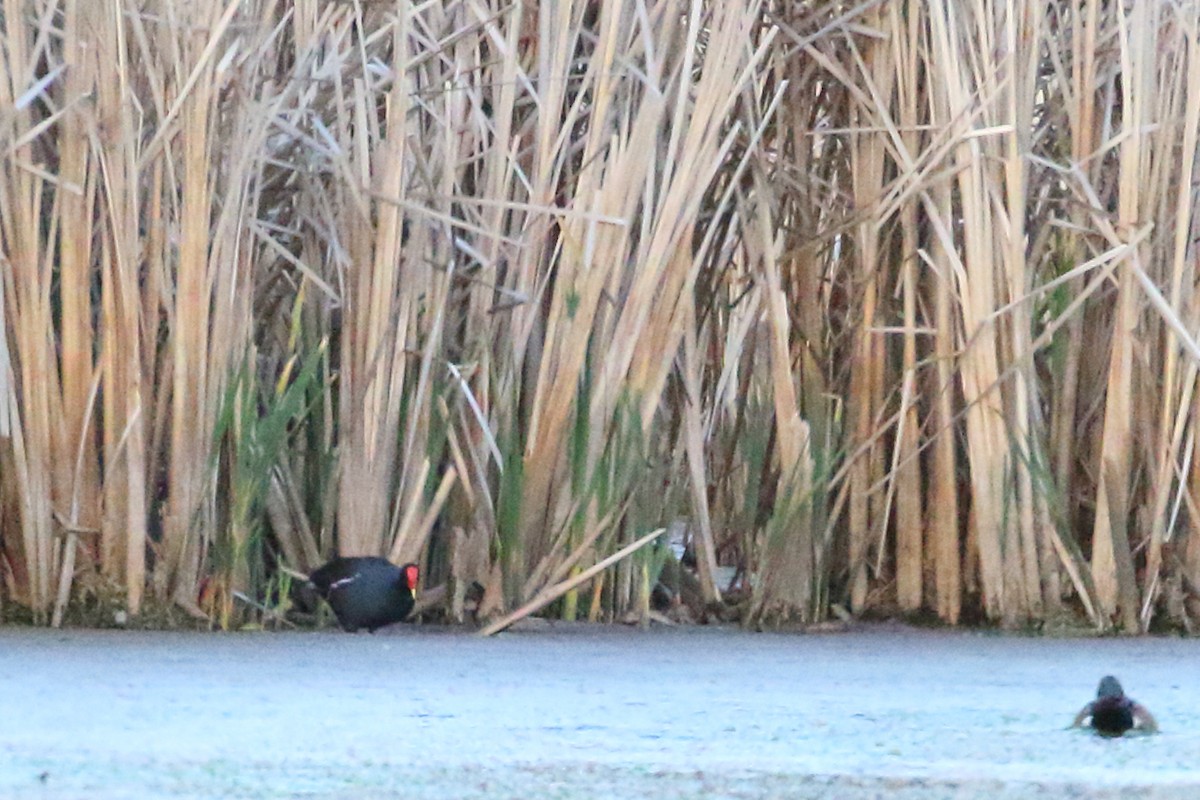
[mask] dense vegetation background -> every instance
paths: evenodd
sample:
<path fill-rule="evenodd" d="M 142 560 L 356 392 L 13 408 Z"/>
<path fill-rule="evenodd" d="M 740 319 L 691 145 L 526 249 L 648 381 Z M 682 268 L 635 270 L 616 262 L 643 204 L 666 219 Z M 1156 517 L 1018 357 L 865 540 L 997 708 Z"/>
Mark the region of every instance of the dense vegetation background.
<path fill-rule="evenodd" d="M 290 569 L 307 571 L 335 552 L 420 561 L 456 616 L 467 585 L 480 584 L 484 615 L 519 607 L 662 526 L 687 539 L 704 602 L 736 598 L 744 621 L 818 620 L 831 611 L 931 612 L 950 623 L 985 619 L 1012 626 L 1077 618 L 1104 630 L 1193 625 L 1200 617 L 1200 542 L 1191 527 L 1198 487 L 1196 161 L 1200 103 L 1200 5 L 1190 0 L 863 0 L 859 2 L 616 0 L 382 2 L 378 0 L 9 0 L 0 7 L 0 553 L 5 613 L 56 625 L 76 609 L 182 609 L 220 626 L 238 625 L 285 598 Z M 554 613 L 606 619 L 647 612 L 651 588 L 673 556 L 661 541 L 624 557 L 561 599 Z"/>

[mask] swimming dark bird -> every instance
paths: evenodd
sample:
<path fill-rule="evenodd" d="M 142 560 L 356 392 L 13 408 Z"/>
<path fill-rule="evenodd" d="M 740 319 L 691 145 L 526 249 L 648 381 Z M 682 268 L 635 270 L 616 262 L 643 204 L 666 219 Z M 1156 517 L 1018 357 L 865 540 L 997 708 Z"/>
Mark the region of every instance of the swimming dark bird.
<path fill-rule="evenodd" d="M 1089 726 L 1098 734 L 1111 737 L 1120 736 L 1132 729 L 1150 733 L 1157 732 L 1158 728 L 1155 719 L 1146 708 L 1125 695 L 1122 686 L 1116 678 L 1110 675 L 1102 678 L 1098 687 L 1096 699 L 1087 704 L 1077 715 L 1071 727 Z"/>
<path fill-rule="evenodd" d="M 309 576 L 309 583 L 332 608 L 342 628 L 348 632 L 354 632 L 363 626 L 373 633 L 379 628 L 405 619 L 414 607 L 419 570 L 417 565 L 410 563 L 399 568 L 381 557 L 339 557 L 325 564 Z"/>

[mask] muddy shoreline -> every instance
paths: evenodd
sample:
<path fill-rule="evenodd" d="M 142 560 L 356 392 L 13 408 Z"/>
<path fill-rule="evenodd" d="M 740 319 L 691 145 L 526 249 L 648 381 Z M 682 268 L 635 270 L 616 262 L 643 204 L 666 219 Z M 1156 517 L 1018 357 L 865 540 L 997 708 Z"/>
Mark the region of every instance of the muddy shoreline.
<path fill-rule="evenodd" d="M 553 625 L 485 640 L 462 631 L 408 626 L 352 636 L 333 631 L 225 634 L 0 628 L 0 796 L 33 798 L 328 797 L 490 798 L 511 797 L 886 797 L 911 798 L 1038 797 L 1200 797 L 1200 680 L 1195 678 L 1200 641 L 1174 638 L 1056 639 L 886 628 L 837 634 L 754 634 L 731 628 L 651 630 Z M 1153 710 L 1164 732 L 1156 736 L 1108 741 L 1065 728 L 1105 672 L 1120 676 L 1128 692 Z"/>

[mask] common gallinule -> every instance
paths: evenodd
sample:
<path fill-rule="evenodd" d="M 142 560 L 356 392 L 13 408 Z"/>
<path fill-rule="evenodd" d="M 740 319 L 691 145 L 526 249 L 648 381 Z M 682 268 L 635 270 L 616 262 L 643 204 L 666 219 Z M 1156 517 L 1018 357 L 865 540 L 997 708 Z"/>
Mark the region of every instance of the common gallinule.
<path fill-rule="evenodd" d="M 1145 707 L 1126 696 L 1121 685 L 1117 679 L 1110 675 L 1102 678 L 1099 684 L 1096 699 L 1087 704 L 1077 715 L 1071 727 L 1089 726 L 1098 734 L 1111 737 L 1119 736 L 1132 729 L 1150 733 L 1156 732 L 1158 728 L 1155 719 Z"/>
<path fill-rule="evenodd" d="M 405 619 L 414 607 L 419 570 L 417 565 L 411 563 L 398 567 L 381 557 L 339 557 L 325 564 L 309 576 L 309 582 L 316 591 L 332 608 L 342 628 L 348 632 L 355 632 L 362 626 L 372 633 L 378 628 Z"/>

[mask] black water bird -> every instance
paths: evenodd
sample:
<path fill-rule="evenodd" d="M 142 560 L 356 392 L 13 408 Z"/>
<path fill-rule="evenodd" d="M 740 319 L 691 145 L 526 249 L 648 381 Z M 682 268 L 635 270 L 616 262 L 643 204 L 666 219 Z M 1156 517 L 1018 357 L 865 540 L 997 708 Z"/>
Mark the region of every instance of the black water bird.
<path fill-rule="evenodd" d="M 339 557 L 325 564 L 309 576 L 309 585 L 331 606 L 341 627 L 348 632 L 354 632 L 363 627 L 373 634 L 378 628 L 404 620 L 411 612 L 415 604 L 419 570 L 417 565 L 411 563 L 398 567 L 381 557 Z"/>
<path fill-rule="evenodd" d="M 1110 675 L 1102 678 L 1099 684 L 1096 699 L 1084 706 L 1076 716 L 1072 727 L 1090 727 L 1098 734 L 1109 737 L 1120 736 L 1133 729 L 1141 732 L 1152 733 L 1157 732 L 1158 727 L 1154 718 L 1146 708 L 1132 699 L 1126 696 L 1120 683 L 1115 677 Z"/>

